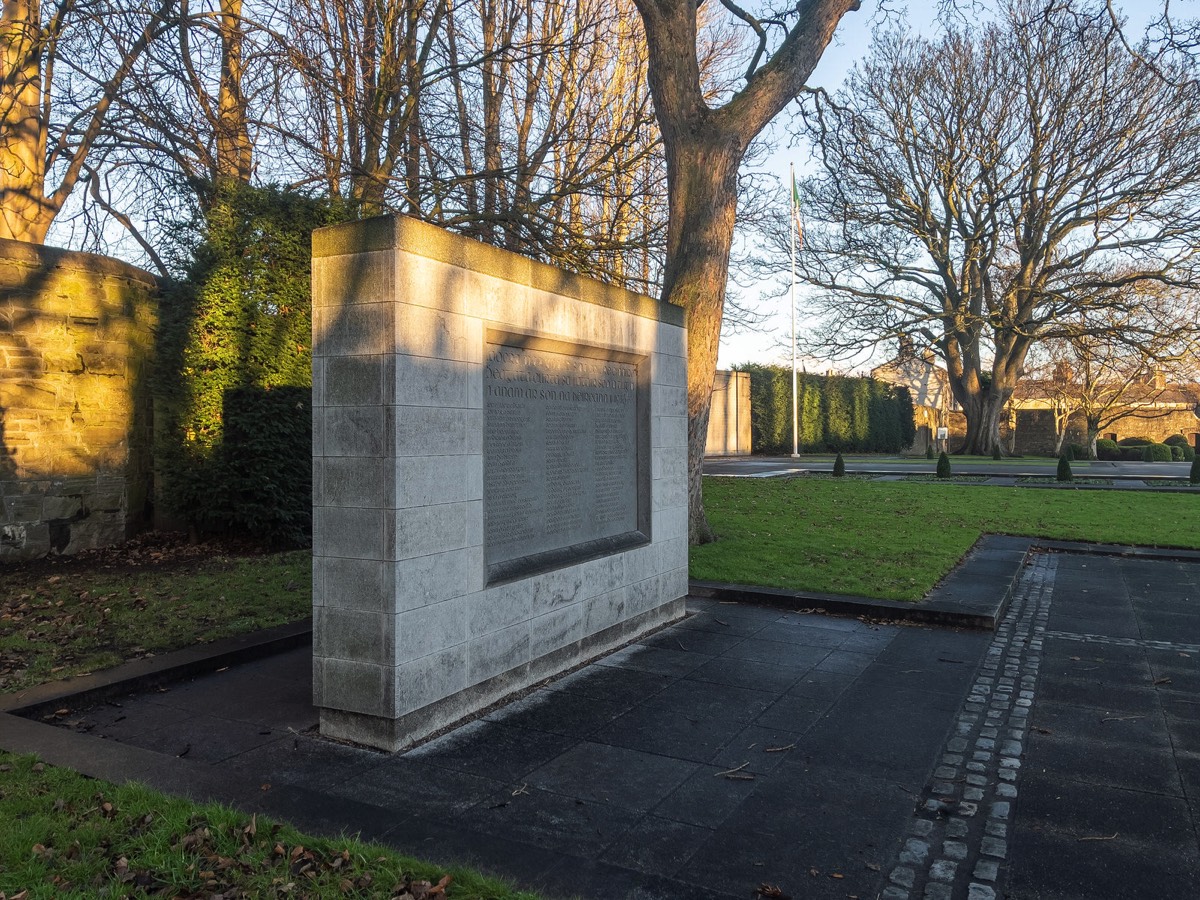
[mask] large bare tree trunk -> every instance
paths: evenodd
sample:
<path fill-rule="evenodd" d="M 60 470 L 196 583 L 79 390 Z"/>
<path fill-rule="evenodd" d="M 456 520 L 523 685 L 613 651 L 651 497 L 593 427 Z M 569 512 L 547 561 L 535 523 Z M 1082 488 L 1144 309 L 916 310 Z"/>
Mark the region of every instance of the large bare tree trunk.
<path fill-rule="evenodd" d="M 0 237 L 43 244 L 54 214 L 44 199 L 46 144 L 46 133 L 42 119 L 41 36 L 39 0 L 3 0 L 0 22 Z"/>
<path fill-rule="evenodd" d="M 645 27 L 649 57 L 648 78 L 662 135 L 668 170 L 669 223 L 662 299 L 684 307 L 689 314 L 688 405 L 689 538 L 694 544 L 710 541 L 715 537 L 703 511 L 702 467 L 737 202 L 737 171 L 750 141 L 801 91 L 843 15 L 859 6 L 858 0 L 800 0 L 795 7 L 795 19 L 782 43 L 769 55 L 764 41 L 747 70 L 745 86 L 720 107 L 710 108 L 703 95 L 697 49 L 697 5 L 695 0 L 635 0 Z M 747 22 L 752 18 L 740 8 L 735 15 Z"/>
<path fill-rule="evenodd" d="M 664 291 L 669 300 L 688 309 L 688 432 L 689 542 L 705 543 L 715 539 L 704 512 L 702 488 L 702 469 L 721 327 L 730 252 L 736 215 L 736 177 L 744 149 L 738 143 L 715 141 L 703 147 L 689 147 L 669 158 L 669 171 L 673 187 L 671 194 L 671 221 L 679 224 L 671 236 Z"/>
<path fill-rule="evenodd" d="M 1006 401 L 1006 395 L 990 390 L 986 390 L 968 398 L 962 405 L 967 422 L 966 436 L 960 452 L 969 455 L 991 455 L 994 448 L 1000 446 L 999 428 Z"/>

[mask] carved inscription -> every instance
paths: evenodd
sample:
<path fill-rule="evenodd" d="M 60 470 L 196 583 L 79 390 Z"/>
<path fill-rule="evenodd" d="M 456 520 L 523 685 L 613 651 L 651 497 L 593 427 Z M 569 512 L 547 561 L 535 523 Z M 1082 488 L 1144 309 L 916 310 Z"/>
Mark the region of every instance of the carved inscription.
<path fill-rule="evenodd" d="M 634 364 L 536 349 L 489 343 L 484 378 L 484 480 L 485 556 L 489 568 L 507 562 L 637 531 L 637 373 Z"/>

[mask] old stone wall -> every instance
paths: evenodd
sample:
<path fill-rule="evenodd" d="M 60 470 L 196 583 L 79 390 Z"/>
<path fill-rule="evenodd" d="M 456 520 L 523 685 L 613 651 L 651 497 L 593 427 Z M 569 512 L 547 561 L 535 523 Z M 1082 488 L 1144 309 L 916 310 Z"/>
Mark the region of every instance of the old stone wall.
<path fill-rule="evenodd" d="M 1200 419 L 1191 409 L 1179 409 L 1160 416 L 1129 416 L 1103 428 L 1100 436 L 1119 440 L 1132 437 L 1145 437 L 1160 442 L 1174 434 L 1183 434 L 1193 446 L 1200 446 Z M 1049 455 L 1054 454 L 1055 440 L 1054 417 L 1049 410 L 1029 409 L 1016 411 L 1016 434 L 1015 451 L 1020 454 Z M 1065 443 L 1083 444 L 1086 440 L 1086 424 L 1083 415 L 1075 414 L 1069 419 Z"/>
<path fill-rule="evenodd" d="M 70 553 L 120 542 L 143 524 L 151 492 L 151 402 L 146 378 L 152 347 L 157 282 L 151 274 L 111 258 L 0 239 L 0 561 Z"/>

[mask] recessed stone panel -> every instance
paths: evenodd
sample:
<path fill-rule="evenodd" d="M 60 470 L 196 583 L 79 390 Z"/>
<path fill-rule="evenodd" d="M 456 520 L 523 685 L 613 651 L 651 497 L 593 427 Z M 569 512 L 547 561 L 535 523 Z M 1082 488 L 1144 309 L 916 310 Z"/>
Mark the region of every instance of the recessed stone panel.
<path fill-rule="evenodd" d="M 490 581 L 529 574 L 644 542 L 649 538 L 639 527 L 639 473 L 644 474 L 648 461 L 639 452 L 639 359 L 589 346 L 531 347 L 513 337 L 488 343 L 484 374 L 484 543 Z"/>

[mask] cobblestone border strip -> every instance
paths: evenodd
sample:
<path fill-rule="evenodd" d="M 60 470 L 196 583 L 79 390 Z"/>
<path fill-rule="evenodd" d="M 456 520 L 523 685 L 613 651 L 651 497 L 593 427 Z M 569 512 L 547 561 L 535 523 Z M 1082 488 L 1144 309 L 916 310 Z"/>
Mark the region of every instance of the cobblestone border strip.
<path fill-rule="evenodd" d="M 1022 573 L 1007 612 L 998 627 L 930 781 L 909 824 L 908 834 L 880 900 L 954 900 L 996 900 L 1008 849 L 1008 824 L 1018 792 L 1017 784 L 1040 663 L 1057 562 L 1053 554 L 1035 554 Z"/>
<path fill-rule="evenodd" d="M 1112 637 L 1101 635 L 1055 631 L 1047 631 L 1044 636 L 1059 639 L 1077 642 L 1103 644 L 1150 649 L 1155 649 L 1194 653 L 1200 654 L 1200 644 L 1193 644 L 1174 642 Z"/>

